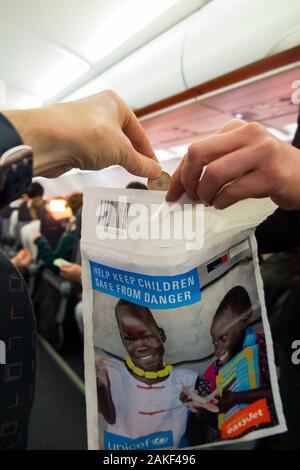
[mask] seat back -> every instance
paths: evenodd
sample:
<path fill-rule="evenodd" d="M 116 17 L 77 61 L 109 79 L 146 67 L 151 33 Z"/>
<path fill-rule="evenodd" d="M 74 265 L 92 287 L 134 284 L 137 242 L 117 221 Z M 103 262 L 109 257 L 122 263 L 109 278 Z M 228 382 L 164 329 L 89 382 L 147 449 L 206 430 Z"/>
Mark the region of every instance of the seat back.
<path fill-rule="evenodd" d="M 43 269 L 41 276 L 41 280 L 34 299 L 34 306 L 37 320 L 38 332 L 42 335 L 58 350 L 62 348 L 64 343 L 64 338 L 63 323 L 66 315 L 67 309 L 68 298 L 71 291 L 71 283 L 62 279 L 62 278 L 51 271 L 47 269 Z"/>

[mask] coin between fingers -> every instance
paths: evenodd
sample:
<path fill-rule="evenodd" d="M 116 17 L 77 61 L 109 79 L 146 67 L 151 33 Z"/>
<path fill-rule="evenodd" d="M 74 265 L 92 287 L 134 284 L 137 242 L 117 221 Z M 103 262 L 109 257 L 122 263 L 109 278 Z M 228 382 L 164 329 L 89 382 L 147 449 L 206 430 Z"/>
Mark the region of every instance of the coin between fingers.
<path fill-rule="evenodd" d="M 166 172 L 162 171 L 160 176 L 158 178 L 152 179 L 148 179 L 148 183 L 147 185 L 149 190 L 167 191 L 169 187 L 171 179 L 171 176 Z"/>

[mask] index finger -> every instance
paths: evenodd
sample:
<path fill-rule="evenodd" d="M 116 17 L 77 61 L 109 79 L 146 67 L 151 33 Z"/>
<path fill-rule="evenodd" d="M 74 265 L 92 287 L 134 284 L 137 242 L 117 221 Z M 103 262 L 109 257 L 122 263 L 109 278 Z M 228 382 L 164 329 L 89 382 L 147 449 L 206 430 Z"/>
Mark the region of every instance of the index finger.
<path fill-rule="evenodd" d="M 238 129 L 244 126 L 245 126 L 246 123 L 247 122 L 240 119 L 232 119 L 231 121 L 227 122 L 225 126 L 217 131 L 216 134 L 233 131 L 233 130 Z"/>
<path fill-rule="evenodd" d="M 186 158 L 187 154 L 186 154 L 181 161 L 174 174 L 173 174 L 172 178 L 166 198 L 166 201 L 171 202 L 175 201 L 184 193 L 185 189 L 181 181 L 181 172 L 183 164 L 184 159 Z M 243 127 L 246 123 L 240 119 L 233 119 L 228 122 L 225 126 L 217 131 L 214 135 L 232 131 Z"/>
<path fill-rule="evenodd" d="M 216 134 L 191 145 L 188 150 L 187 156 L 184 161 L 181 171 L 181 182 L 186 192 L 193 197 L 197 197 L 197 187 L 205 166 L 218 159 L 241 148 L 245 142 L 245 136 L 243 132 L 243 127 L 239 127 L 230 131 L 222 133 Z"/>
<path fill-rule="evenodd" d="M 168 190 L 166 197 L 166 201 L 168 202 L 172 202 L 177 200 L 184 192 L 184 188 L 181 182 L 181 171 L 183 164 L 185 157 L 186 159 L 186 154 L 181 161 L 175 172 L 172 176 Z"/>
<path fill-rule="evenodd" d="M 225 150 L 223 143 L 224 141 L 224 134 L 237 131 L 244 127 L 246 123 L 242 120 L 234 119 L 228 123 L 214 135 L 203 140 L 195 143 L 190 146 L 187 153 L 176 170 L 172 178 L 166 198 L 167 202 L 172 202 L 178 199 L 185 191 L 195 197 L 197 186 L 205 165 L 221 156 L 220 152 Z M 238 145 L 230 138 L 228 140 L 228 145 Z M 183 167 L 185 168 L 183 172 Z"/>

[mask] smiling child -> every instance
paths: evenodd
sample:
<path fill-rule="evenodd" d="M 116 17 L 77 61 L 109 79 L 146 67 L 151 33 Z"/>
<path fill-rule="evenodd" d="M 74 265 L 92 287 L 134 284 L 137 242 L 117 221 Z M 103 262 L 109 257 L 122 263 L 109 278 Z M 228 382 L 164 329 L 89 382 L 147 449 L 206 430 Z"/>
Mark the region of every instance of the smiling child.
<path fill-rule="evenodd" d="M 160 432 L 167 432 L 172 433 L 173 446 L 177 447 L 186 430 L 188 410 L 179 399 L 183 386 L 194 391 L 197 379 L 197 373 L 191 370 L 183 368 L 174 368 L 170 365 L 166 365 L 163 360 L 165 351 L 164 345 L 166 338 L 164 330 L 158 326 L 150 310 L 121 299 L 115 307 L 115 314 L 122 342 L 128 354 L 122 363 L 114 360 L 119 366 L 113 366 L 112 360 L 103 358 L 96 360 L 98 401 L 99 410 L 104 417 L 108 424 L 108 432 L 131 438 L 137 438 Z"/>

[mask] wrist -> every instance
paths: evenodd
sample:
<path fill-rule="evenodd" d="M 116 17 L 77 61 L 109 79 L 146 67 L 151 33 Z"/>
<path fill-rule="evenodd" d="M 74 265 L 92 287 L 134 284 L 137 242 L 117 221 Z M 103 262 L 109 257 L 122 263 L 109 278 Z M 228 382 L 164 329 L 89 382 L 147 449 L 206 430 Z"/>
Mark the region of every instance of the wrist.
<path fill-rule="evenodd" d="M 24 143 L 32 147 L 34 156 L 33 163 L 33 170 L 34 176 L 43 176 L 54 177 L 71 168 L 73 164 L 71 157 L 72 153 L 69 142 L 70 137 L 65 130 L 63 119 L 63 113 L 58 105 L 47 108 L 41 108 L 25 110 L 16 110 L 6 111 L 2 114 L 9 120 L 19 133 Z"/>

